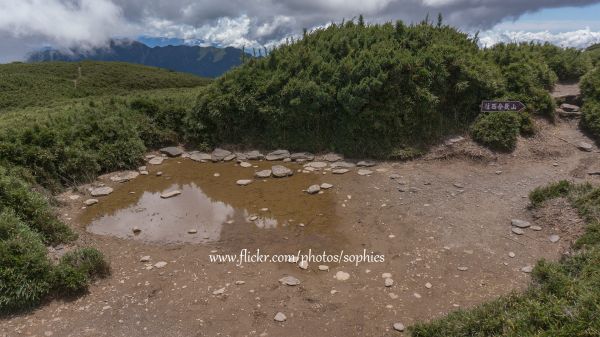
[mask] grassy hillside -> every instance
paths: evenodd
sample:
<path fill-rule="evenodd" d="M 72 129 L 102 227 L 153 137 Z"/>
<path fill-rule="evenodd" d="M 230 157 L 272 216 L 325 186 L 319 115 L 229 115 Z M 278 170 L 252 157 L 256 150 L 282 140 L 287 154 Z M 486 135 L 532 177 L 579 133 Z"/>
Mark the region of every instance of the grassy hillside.
<path fill-rule="evenodd" d="M 185 118 L 207 80 L 154 68 L 118 63 L 82 62 L 82 73 L 76 88 L 72 80 L 74 74 L 78 74 L 78 65 L 74 63 L 16 64 L 0 65 L 0 100 L 2 106 L 0 117 L 0 314 L 32 307 L 49 295 L 71 295 L 83 292 L 94 277 L 106 275 L 110 270 L 100 251 L 83 247 L 65 255 L 57 265 L 52 264 L 46 255 L 46 246 L 71 242 L 77 237 L 71 229 L 57 218 L 52 206 L 53 202 L 48 193 L 39 193 L 43 188 L 53 191 L 92 180 L 99 174 L 112 170 L 137 167 L 148 148 L 155 148 L 164 144 L 175 144 L 182 140 L 185 133 Z"/>
<path fill-rule="evenodd" d="M 100 62 L 85 61 L 76 63 L 70 62 L 54 62 L 27 64 L 22 63 L 0 64 L 0 111 L 10 108 L 19 108 L 31 106 L 47 106 L 49 102 L 82 97 L 105 95 L 124 95 L 134 91 L 167 88 L 178 88 L 195 87 L 207 84 L 210 80 L 187 74 L 173 72 L 164 69 L 117 62 Z"/>
<path fill-rule="evenodd" d="M 300 150 L 323 151 L 331 150 L 341 152 L 349 156 L 393 158 L 411 148 L 427 146 L 454 132 L 466 130 L 479 114 L 479 103 L 485 99 L 519 99 L 528 105 L 528 111 L 553 118 L 555 107 L 548 91 L 560 77 L 569 78 L 579 76 L 588 69 L 589 63 L 575 51 L 542 45 L 516 44 L 500 45 L 488 50 L 480 50 L 475 39 L 451 27 L 426 23 L 408 26 L 399 21 L 395 24 L 367 25 L 350 21 L 314 31 L 298 41 L 280 46 L 264 58 L 251 60 L 226 74 L 208 86 L 190 117 L 192 136 L 198 140 L 213 143 L 237 143 L 274 148 L 281 147 Z M 581 60 L 564 61 L 572 55 Z"/>

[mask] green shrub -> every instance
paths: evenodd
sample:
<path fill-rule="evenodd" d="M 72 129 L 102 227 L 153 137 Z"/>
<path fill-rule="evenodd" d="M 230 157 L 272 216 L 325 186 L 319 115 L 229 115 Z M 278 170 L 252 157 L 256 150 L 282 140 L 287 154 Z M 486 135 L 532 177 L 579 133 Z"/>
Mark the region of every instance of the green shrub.
<path fill-rule="evenodd" d="M 517 137 L 519 133 L 521 125 L 521 119 L 517 113 L 513 112 L 495 112 L 480 116 L 473 124 L 471 128 L 471 135 L 474 140 L 486 146 L 496 150 L 505 151 L 511 151 L 516 145 Z"/>
<path fill-rule="evenodd" d="M 10 310 L 16 310 L 30 307 L 36 304 L 51 291 L 51 265 L 46 256 L 46 248 L 42 242 L 42 238 L 40 234 L 34 232 L 12 212 L 4 210 L 0 212 L 0 259 L 0 312 L 6 312 Z"/>
<path fill-rule="evenodd" d="M 583 77 L 580 84 L 582 95 L 585 101 L 600 101 L 600 67 L 596 67 L 595 69 Z"/>
<path fill-rule="evenodd" d="M 580 120 L 580 124 L 581 128 L 588 132 L 595 140 L 600 140 L 600 101 L 588 100 L 582 108 L 582 115 Z"/>
<path fill-rule="evenodd" d="M 538 207 L 545 201 L 559 197 L 566 197 L 570 192 L 573 186 L 570 182 L 565 180 L 560 181 L 543 187 L 538 187 L 529 193 L 529 198 L 533 207 Z"/>
<path fill-rule="evenodd" d="M 59 263 L 53 271 L 52 277 L 54 289 L 61 293 L 71 295 L 85 291 L 93 278 L 107 276 L 110 271 L 108 263 L 106 262 L 102 253 L 92 248 L 82 248 L 77 250 L 66 253 L 61 259 Z"/>

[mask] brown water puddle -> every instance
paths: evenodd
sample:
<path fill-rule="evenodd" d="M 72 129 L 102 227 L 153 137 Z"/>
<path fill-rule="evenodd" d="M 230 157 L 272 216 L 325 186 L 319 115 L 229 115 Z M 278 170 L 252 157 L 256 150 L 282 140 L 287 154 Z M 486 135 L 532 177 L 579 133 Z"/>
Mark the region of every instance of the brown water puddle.
<path fill-rule="evenodd" d="M 265 162 L 251 162 L 255 167 L 243 168 L 234 163 L 200 163 L 181 158 L 167 160 L 161 165 L 149 167 L 150 174 L 119 185 L 111 195 L 101 198 L 99 203 L 86 209 L 79 218 L 80 223 L 87 225 L 88 230 L 93 233 L 156 243 L 197 243 L 228 242 L 238 245 L 286 240 L 294 237 L 309 241 L 315 247 L 326 241 L 337 240 L 333 232 L 337 219 L 335 212 L 334 190 L 327 190 L 323 194 L 309 195 L 303 192 L 308 186 L 322 182 L 321 173 L 294 173 L 293 177 L 281 178 L 255 179 L 255 171 L 268 168 L 279 163 Z M 182 191 L 180 195 L 167 199 L 162 199 L 160 194 L 174 190 Z M 254 179 L 250 185 L 241 187 L 235 183 L 240 179 Z M 302 165 L 293 163 L 283 164 L 295 171 Z M 138 234 L 132 233 L 135 226 L 142 231 Z M 162 176 L 155 176 L 157 171 L 163 172 Z M 198 232 L 189 233 L 191 229 Z"/>

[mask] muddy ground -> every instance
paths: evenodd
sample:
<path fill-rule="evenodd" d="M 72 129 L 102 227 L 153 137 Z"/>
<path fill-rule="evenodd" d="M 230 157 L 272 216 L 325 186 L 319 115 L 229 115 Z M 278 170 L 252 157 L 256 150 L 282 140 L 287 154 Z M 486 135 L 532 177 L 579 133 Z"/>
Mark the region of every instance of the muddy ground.
<path fill-rule="evenodd" d="M 513 154 L 494 154 L 467 141 L 440 146 L 424 158 L 408 162 L 384 162 L 377 165 L 370 176 L 359 176 L 354 169 L 343 175 L 333 175 L 329 172 L 301 173 L 280 180 L 256 181 L 246 187 L 233 184 L 240 174 L 234 163 L 196 163 L 184 158 L 168 159 L 164 164 L 150 167 L 150 174 L 122 184 L 113 184 L 116 192 L 82 211 L 82 199 L 70 200 L 73 190 L 63 197 L 62 217 L 81 234 L 77 245 L 91 245 L 101 250 L 110 260 L 113 275 L 93 283 L 87 295 L 71 300 L 51 300 L 32 312 L 1 319 L 0 336 L 402 336 L 391 327 L 397 321 L 406 325 L 442 316 L 451 311 L 469 307 L 528 286 L 530 275 L 520 270 L 542 258 L 555 260 L 568 253 L 571 242 L 582 232 L 582 221 L 563 199 L 554 201 L 538 212 L 529 211 L 527 194 L 535 187 L 561 179 L 578 181 L 598 179 L 587 172 L 600 168 L 597 152 L 582 152 L 574 144 L 588 139 L 578 130 L 576 121 L 560 121 L 554 125 L 538 120 L 540 131 L 535 138 L 521 139 Z M 143 227 L 139 237 L 130 232 L 132 218 L 117 209 L 138 210 L 142 219 L 160 222 L 160 212 L 178 214 L 197 211 L 194 202 L 179 210 L 161 206 L 156 193 L 171 188 L 174 181 L 180 187 L 193 181 L 204 185 L 202 198 L 232 206 L 228 216 L 234 222 L 213 226 L 210 233 L 198 233 L 191 240 L 187 232 L 192 220 L 144 237 L 151 227 Z M 242 248 L 274 254 L 295 253 L 298 249 L 332 253 L 362 254 L 364 250 L 385 256 L 384 263 L 325 263 L 330 271 L 322 271 L 312 262 L 305 271 L 292 263 L 233 264 L 208 262 L 210 253 L 238 254 Z M 115 235 L 92 234 L 85 226 L 94 221 L 119 222 L 126 228 Z M 262 229 L 247 218 L 255 214 L 261 217 L 261 208 L 266 208 L 277 223 Z M 511 233 L 511 219 L 528 220 L 542 230 L 526 229 L 524 236 Z M 302 192 L 309 184 L 328 182 L 335 186 L 315 196 Z M 296 286 L 281 285 L 278 280 L 290 274 L 302 282 Z M 381 273 L 391 273 L 395 284 L 386 288 Z M 333 278 L 339 270 L 349 273 L 350 279 L 343 281 Z M 143 194 L 152 200 L 142 208 L 138 206 Z M 288 317 L 284 322 L 273 321 L 279 311 Z M 149 267 L 160 261 L 168 262 L 163 268 Z M 174 204 L 184 195 L 161 201 Z M 550 242 L 549 235 L 560 235 L 558 243 Z M 285 163 L 289 168 L 300 169 L 299 164 Z M 139 262 L 142 256 L 150 256 L 151 262 Z M 222 294 L 212 294 L 223 287 Z M 401 176 L 390 180 L 392 173 Z M 259 167 L 265 162 L 252 162 Z"/>

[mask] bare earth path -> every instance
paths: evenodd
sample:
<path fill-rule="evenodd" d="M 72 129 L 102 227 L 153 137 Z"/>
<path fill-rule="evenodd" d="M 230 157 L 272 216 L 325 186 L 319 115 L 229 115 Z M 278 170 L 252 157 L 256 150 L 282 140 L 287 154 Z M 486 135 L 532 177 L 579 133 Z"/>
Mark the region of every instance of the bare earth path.
<path fill-rule="evenodd" d="M 527 194 L 535 187 L 561 179 L 592 180 L 587 171 L 600 168 L 597 152 L 583 152 L 571 145 L 587 139 L 578 130 L 575 122 L 560 122 L 554 126 L 540 121 L 541 132 L 534 139 L 521 139 L 514 154 L 491 154 L 467 141 L 437 149 L 425 158 L 405 163 L 380 163 L 371 176 L 359 176 L 354 171 L 341 176 L 325 175 L 319 178 L 334 185 L 331 193 L 313 196 L 331 204 L 328 215 L 336 220 L 328 231 L 318 232 L 297 228 L 288 235 L 266 234 L 264 240 L 246 241 L 239 239 L 209 244 L 159 245 L 87 233 L 76 220 L 69 221 L 81 234 L 81 241 L 100 248 L 111 260 L 112 276 L 94 283 L 88 294 L 71 301 L 53 300 L 30 313 L 0 319 L 0 336 L 402 336 L 391 327 L 394 322 L 412 323 L 437 317 L 455 309 L 468 307 L 527 286 L 530 276 L 520 270 L 541 258 L 556 259 L 568 250 L 570 243 L 581 230 L 581 222 L 574 211 L 559 201 L 535 214 L 528 210 Z M 293 253 L 298 249 L 319 248 L 332 252 L 362 253 L 363 249 L 385 255 L 385 263 L 341 264 L 328 263 L 330 271 L 320 271 L 314 262 L 304 271 L 294 264 L 211 264 L 207 259 L 211 251 L 236 254 L 244 247 L 268 252 Z M 520 236 L 511 233 L 510 221 L 516 217 L 541 227 L 540 231 L 528 229 Z M 147 270 L 140 257 L 151 256 L 152 262 L 166 261 L 166 267 Z M 286 275 L 296 276 L 302 283 L 293 287 L 280 284 L 277 280 Z M 382 273 L 391 273 L 395 284 L 385 287 Z M 77 210 L 67 205 L 62 212 L 77 220 Z M 339 270 L 350 274 L 349 280 L 341 281 L 333 277 Z M 276 322 L 272 319 L 278 311 L 288 316 L 286 322 Z M 561 240 L 554 244 L 547 238 L 553 234 L 560 235 Z M 212 294 L 219 288 L 225 288 L 222 294 Z M 396 180 L 390 179 L 391 174 L 400 175 Z"/>

